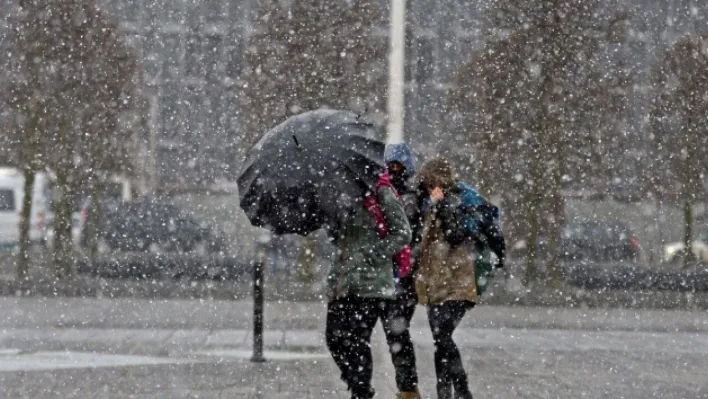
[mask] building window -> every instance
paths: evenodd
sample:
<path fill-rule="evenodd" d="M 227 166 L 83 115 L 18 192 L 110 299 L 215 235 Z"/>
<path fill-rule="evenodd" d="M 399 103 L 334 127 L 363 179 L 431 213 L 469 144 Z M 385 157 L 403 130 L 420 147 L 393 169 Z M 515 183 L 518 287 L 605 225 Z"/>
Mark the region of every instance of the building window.
<path fill-rule="evenodd" d="M 203 91 L 195 87 L 187 87 L 183 104 L 184 106 L 186 119 L 185 128 L 185 133 L 187 137 L 187 141 L 198 140 L 203 124 L 203 120 L 206 116 L 203 110 Z"/>
<path fill-rule="evenodd" d="M 174 148 L 159 148 L 157 152 L 158 163 L 157 168 L 158 178 L 161 184 L 168 184 L 183 183 L 182 178 L 185 167 L 184 162 L 179 150 Z"/>
<path fill-rule="evenodd" d="M 406 28 L 405 47 L 405 82 L 408 83 L 413 79 L 413 76 L 416 65 L 415 58 L 415 47 L 414 45 L 415 41 L 413 37 L 412 31 L 409 26 Z"/>
<path fill-rule="evenodd" d="M 433 38 L 423 37 L 419 37 L 415 39 L 416 41 L 415 50 L 416 56 L 415 60 L 416 64 L 416 74 L 415 79 L 418 84 L 425 83 L 432 79 L 434 74 L 435 59 L 434 55 L 435 45 Z"/>
<path fill-rule="evenodd" d="M 147 81 L 154 81 L 160 78 L 161 74 L 162 63 L 157 54 L 149 53 L 144 59 L 144 70 Z"/>
<path fill-rule="evenodd" d="M 125 43 L 130 49 L 130 50 L 134 55 L 139 56 L 143 46 L 143 39 L 142 35 L 134 34 L 127 34 L 125 37 Z"/>
<path fill-rule="evenodd" d="M 457 54 L 455 46 L 456 44 L 456 40 L 441 40 L 439 43 L 439 50 L 437 60 L 437 68 L 440 80 L 445 81 L 450 75 L 454 73 L 459 64 L 457 58 Z"/>
<path fill-rule="evenodd" d="M 436 11 L 441 6 L 438 1 L 422 0 L 415 0 L 409 3 L 408 10 L 411 15 L 412 22 L 415 28 L 422 29 L 428 29 L 435 30 L 439 24 L 437 20 L 438 13 Z"/>
<path fill-rule="evenodd" d="M 161 3 L 165 0 L 154 0 L 156 1 L 145 2 L 145 8 L 146 22 L 149 27 L 155 27 L 159 24 L 159 20 L 162 9 L 163 4 Z"/>
<path fill-rule="evenodd" d="M 146 77 L 148 81 L 154 81 L 161 78 L 162 67 L 161 50 L 161 42 L 158 34 L 154 33 L 147 34 L 144 40 L 144 52 L 145 56 L 144 61 L 144 68 Z"/>
<path fill-rule="evenodd" d="M 216 23 L 220 22 L 225 19 L 225 5 L 223 0 L 204 0 L 202 4 L 203 8 L 203 12 L 206 17 L 206 21 L 212 23 Z"/>
<path fill-rule="evenodd" d="M 253 11 L 248 7 L 248 3 L 255 3 L 251 0 L 233 0 L 229 2 L 229 22 L 236 25 L 234 27 L 241 31 L 244 23 L 250 20 L 250 16 L 246 14 Z"/>
<path fill-rule="evenodd" d="M 165 81 L 171 81 L 175 82 L 179 80 L 180 74 L 181 48 L 179 35 L 174 34 L 163 35 L 160 51 L 160 56 L 163 62 L 163 76 Z"/>
<path fill-rule="evenodd" d="M 695 22 L 695 29 L 697 34 L 702 35 L 708 34 L 708 7 L 704 4 L 699 4 L 701 5 L 694 4 L 695 9 L 691 11 Z"/>
<path fill-rule="evenodd" d="M 163 2 L 158 3 L 162 7 L 161 15 L 163 22 L 168 23 L 179 24 L 182 22 L 183 8 L 184 4 L 182 0 L 163 0 Z"/>
<path fill-rule="evenodd" d="M 240 78 L 243 55 L 243 51 L 239 37 L 235 35 L 227 51 L 227 57 L 226 74 L 229 78 L 234 79 Z"/>
<path fill-rule="evenodd" d="M 483 21 L 485 17 L 484 13 L 485 7 L 478 2 L 468 1 L 463 2 L 459 2 L 456 14 L 457 25 L 457 29 L 464 32 L 475 32 L 480 31 L 483 26 Z"/>
<path fill-rule="evenodd" d="M 218 35 L 209 35 L 204 38 L 203 45 L 204 58 L 203 62 L 206 69 L 207 76 L 207 80 L 212 81 L 220 80 L 221 76 L 220 70 L 223 70 L 222 63 L 222 46 L 223 38 Z"/>
<path fill-rule="evenodd" d="M 449 72 L 454 74 L 457 69 L 471 60 L 476 51 L 479 50 L 481 43 L 476 37 L 468 36 L 459 36 L 453 44 L 454 52 L 450 53 L 449 62 L 453 65 L 449 65 Z"/>
<path fill-rule="evenodd" d="M 144 2 L 147 15 L 147 22 L 151 27 L 155 27 L 158 24 L 179 24 L 182 22 L 183 2 L 182 0 L 154 0 L 149 2 Z"/>
<path fill-rule="evenodd" d="M 224 111 L 226 109 L 225 98 L 223 91 L 218 89 L 216 89 L 211 91 L 209 96 L 207 99 L 208 103 L 204 105 L 208 114 L 210 130 L 209 128 L 210 133 L 214 138 L 221 137 L 222 135 L 225 122 Z"/>
<path fill-rule="evenodd" d="M 140 14 L 141 2 L 137 0 L 123 0 L 117 3 L 117 15 L 121 16 L 125 20 L 132 23 L 137 23 L 139 19 Z"/>
<path fill-rule="evenodd" d="M 198 27 L 202 24 L 204 17 L 202 10 L 202 0 L 186 0 L 184 9 L 185 7 L 186 20 L 189 25 L 194 28 Z"/>
<path fill-rule="evenodd" d="M 202 46 L 202 42 L 199 35 L 192 34 L 188 36 L 186 45 L 185 62 L 186 75 L 189 77 L 198 78 L 203 78 L 205 69 L 204 68 Z"/>
<path fill-rule="evenodd" d="M 172 92 L 163 96 L 161 103 L 160 113 L 161 115 L 161 121 L 160 138 L 167 140 L 176 140 L 180 137 L 179 130 L 179 118 L 178 99 Z"/>

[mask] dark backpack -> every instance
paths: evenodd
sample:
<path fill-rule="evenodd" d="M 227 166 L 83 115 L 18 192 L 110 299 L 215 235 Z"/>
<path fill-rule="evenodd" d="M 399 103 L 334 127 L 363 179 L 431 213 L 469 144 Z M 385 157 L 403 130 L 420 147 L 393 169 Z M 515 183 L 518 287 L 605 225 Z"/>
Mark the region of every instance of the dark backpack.
<path fill-rule="evenodd" d="M 492 274 L 493 268 L 491 257 L 492 252 L 496 255 L 500 263 L 503 264 L 505 253 L 505 242 L 501 227 L 499 208 L 488 201 L 483 197 L 472 187 L 462 182 L 458 182 L 457 187 L 461 193 L 463 218 L 462 224 L 469 237 L 475 239 L 476 249 L 470 244 L 470 251 L 475 251 L 477 255 L 475 262 L 475 273 L 477 289 L 477 294 L 480 295 L 485 292 Z"/>

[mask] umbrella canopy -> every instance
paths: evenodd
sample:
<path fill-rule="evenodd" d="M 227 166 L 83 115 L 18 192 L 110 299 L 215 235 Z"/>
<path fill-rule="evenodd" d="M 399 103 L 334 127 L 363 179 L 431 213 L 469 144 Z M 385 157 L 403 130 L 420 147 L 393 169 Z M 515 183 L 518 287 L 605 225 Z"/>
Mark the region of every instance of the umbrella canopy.
<path fill-rule="evenodd" d="M 241 207 L 253 225 L 267 228 L 277 234 L 295 233 L 305 235 L 330 223 L 336 223 L 346 216 L 365 191 L 374 185 L 378 175 L 385 167 L 383 159 L 385 144 L 375 138 L 376 134 L 372 125 L 361 120 L 354 112 L 322 109 L 295 115 L 266 133 L 262 138 L 249 152 L 238 180 Z"/>

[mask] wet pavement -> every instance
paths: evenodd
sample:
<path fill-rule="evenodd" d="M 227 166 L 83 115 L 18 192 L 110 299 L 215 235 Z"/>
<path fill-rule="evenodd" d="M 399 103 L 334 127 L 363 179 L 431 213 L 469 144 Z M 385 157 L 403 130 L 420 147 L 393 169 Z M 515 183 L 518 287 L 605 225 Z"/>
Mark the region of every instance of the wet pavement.
<path fill-rule="evenodd" d="M 11 398 L 348 398 L 324 344 L 324 304 L 315 302 L 266 303 L 266 363 L 250 363 L 252 304 L 244 301 L 170 300 L 152 301 L 67 298 L 0 298 L 0 393 Z M 708 316 L 707 312 L 630 310 L 569 309 L 480 306 L 468 313 L 456 334 L 472 388 L 477 398 L 708 398 Z M 432 340 L 423 308 L 418 308 L 412 331 L 416 346 L 423 397 L 435 398 Z M 372 344 L 376 362 L 374 383 L 380 398 L 395 397 L 393 370 L 382 332 L 378 326 Z"/>

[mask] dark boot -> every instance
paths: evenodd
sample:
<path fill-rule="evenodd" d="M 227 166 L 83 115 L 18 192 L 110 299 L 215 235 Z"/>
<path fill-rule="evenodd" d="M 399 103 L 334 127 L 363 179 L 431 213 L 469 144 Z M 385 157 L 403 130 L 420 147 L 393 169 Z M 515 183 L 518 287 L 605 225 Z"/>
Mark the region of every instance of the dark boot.
<path fill-rule="evenodd" d="M 453 399 L 453 391 L 451 383 L 446 383 L 438 382 L 437 385 L 437 389 L 438 399 Z"/>
<path fill-rule="evenodd" d="M 455 390 L 455 393 L 454 398 L 457 399 L 473 399 L 473 396 L 469 389 L 470 388 L 464 387 L 463 389 L 459 390 Z"/>
<path fill-rule="evenodd" d="M 375 393 L 374 389 L 369 387 L 370 388 L 356 388 L 352 390 L 352 394 L 351 399 L 370 399 L 374 397 Z"/>

